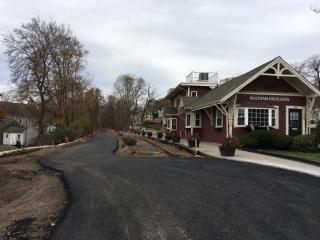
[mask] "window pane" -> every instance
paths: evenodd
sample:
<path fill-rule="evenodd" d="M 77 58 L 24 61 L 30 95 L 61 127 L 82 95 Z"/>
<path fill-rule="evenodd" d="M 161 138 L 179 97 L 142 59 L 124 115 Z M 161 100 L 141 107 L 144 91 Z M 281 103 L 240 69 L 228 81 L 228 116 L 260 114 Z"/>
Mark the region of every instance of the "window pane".
<path fill-rule="evenodd" d="M 241 126 L 245 125 L 245 110 L 241 108 L 239 109 L 238 110 L 238 116 L 237 123 L 240 127 Z"/>
<path fill-rule="evenodd" d="M 275 109 L 271 110 L 271 121 L 272 119 L 271 124 L 274 128 L 276 125 L 276 121 L 275 110 L 273 110 Z"/>
<path fill-rule="evenodd" d="M 269 117 L 268 119 L 269 110 L 267 109 L 248 109 L 248 123 L 249 125 L 252 124 L 255 126 L 261 127 L 265 127 L 269 125 Z"/>
<path fill-rule="evenodd" d="M 195 126 L 200 127 L 200 113 L 196 113 L 195 116 Z"/>

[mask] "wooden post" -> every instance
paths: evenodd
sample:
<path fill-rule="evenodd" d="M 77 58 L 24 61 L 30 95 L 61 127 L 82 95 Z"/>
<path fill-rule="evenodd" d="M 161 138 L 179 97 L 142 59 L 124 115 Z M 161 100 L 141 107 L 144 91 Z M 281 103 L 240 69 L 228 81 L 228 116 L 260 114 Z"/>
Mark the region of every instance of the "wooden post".
<path fill-rule="evenodd" d="M 307 96 L 306 99 L 306 133 L 308 134 L 312 133 L 311 132 L 310 124 L 314 109 L 315 96 L 314 98 L 314 96 Z"/>

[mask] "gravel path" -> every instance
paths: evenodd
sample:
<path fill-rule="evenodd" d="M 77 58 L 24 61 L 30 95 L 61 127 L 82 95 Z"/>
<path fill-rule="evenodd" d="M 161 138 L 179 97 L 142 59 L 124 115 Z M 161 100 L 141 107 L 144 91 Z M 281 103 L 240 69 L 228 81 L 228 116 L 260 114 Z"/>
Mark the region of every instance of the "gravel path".
<path fill-rule="evenodd" d="M 268 167 L 245 163 L 205 158 L 180 158 L 124 157 L 112 155 L 116 144 L 115 138 L 104 133 L 100 133 L 87 143 L 65 150 L 51 157 L 42 160 L 43 164 L 62 170 L 70 186 L 73 199 L 71 206 L 52 239 L 102 240 L 133 239 L 241 239 L 298 239 L 319 239 L 320 233 L 320 180 L 311 176 Z"/>

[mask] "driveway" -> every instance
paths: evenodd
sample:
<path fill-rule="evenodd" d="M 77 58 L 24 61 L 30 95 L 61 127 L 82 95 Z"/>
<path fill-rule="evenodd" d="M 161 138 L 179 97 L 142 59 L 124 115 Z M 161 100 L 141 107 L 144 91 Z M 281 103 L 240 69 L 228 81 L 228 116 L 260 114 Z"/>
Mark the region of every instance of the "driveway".
<path fill-rule="evenodd" d="M 51 239 L 79 240 L 168 239 L 176 240 L 183 239 L 260 239 L 320 239 L 320 179 L 307 175 L 253 164 L 206 158 L 189 159 L 173 158 L 120 157 L 112 155 L 116 144 L 115 138 L 104 133 L 100 133 L 87 143 L 73 147 L 42 160 L 44 164 L 63 171 L 71 189 L 72 203 L 61 223 Z"/>

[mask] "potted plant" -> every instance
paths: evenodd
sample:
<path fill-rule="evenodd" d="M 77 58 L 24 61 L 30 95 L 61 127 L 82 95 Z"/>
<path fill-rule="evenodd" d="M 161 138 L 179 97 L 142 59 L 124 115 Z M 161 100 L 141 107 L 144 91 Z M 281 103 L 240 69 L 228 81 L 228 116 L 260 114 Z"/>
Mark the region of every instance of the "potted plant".
<path fill-rule="evenodd" d="M 150 139 L 152 136 L 152 132 L 148 131 L 147 134 L 147 135 Z"/>
<path fill-rule="evenodd" d="M 176 132 L 172 132 L 172 141 L 176 143 L 179 143 L 180 141 L 180 135 Z"/>
<path fill-rule="evenodd" d="M 236 137 L 228 137 L 223 144 L 219 146 L 219 148 L 221 156 L 234 156 L 235 154 L 236 148 L 240 147 L 239 146 L 239 139 Z"/>
<path fill-rule="evenodd" d="M 172 135 L 171 132 L 167 131 L 165 134 L 165 139 L 166 141 L 170 141 L 172 139 Z"/>
<path fill-rule="evenodd" d="M 192 148 L 196 146 L 196 144 L 198 148 L 200 144 L 200 136 L 199 138 L 198 134 L 192 134 L 188 139 L 188 143 L 189 147 L 193 147 Z"/>
<path fill-rule="evenodd" d="M 162 139 L 163 135 L 163 133 L 161 132 L 157 132 L 157 137 L 158 139 Z"/>

